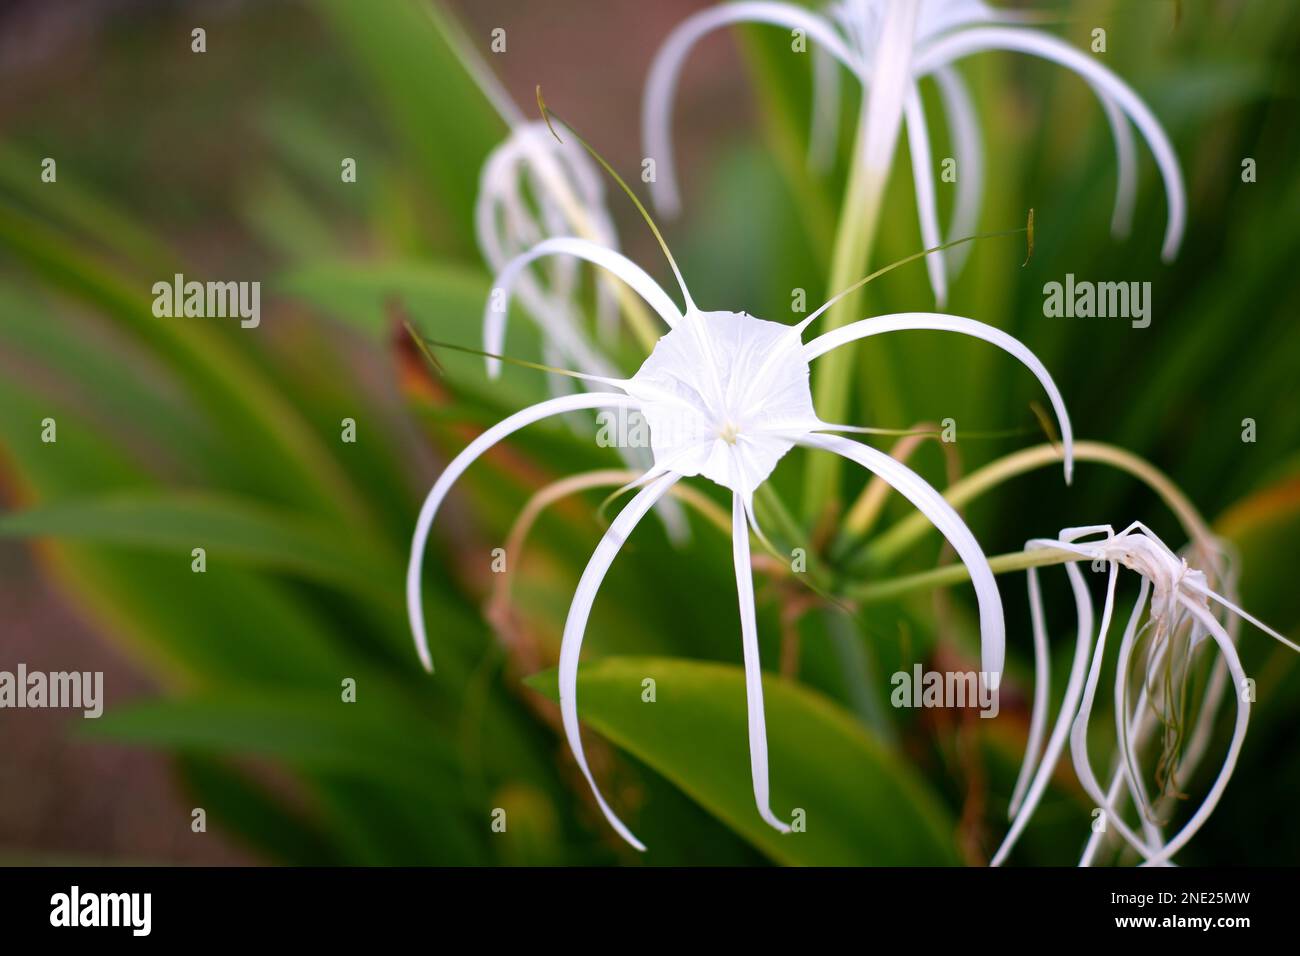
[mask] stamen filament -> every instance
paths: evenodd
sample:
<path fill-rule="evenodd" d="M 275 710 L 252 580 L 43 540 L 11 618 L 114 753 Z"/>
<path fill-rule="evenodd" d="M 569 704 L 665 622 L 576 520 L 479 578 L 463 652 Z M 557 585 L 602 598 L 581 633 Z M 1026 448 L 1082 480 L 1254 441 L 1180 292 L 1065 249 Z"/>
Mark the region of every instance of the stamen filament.
<path fill-rule="evenodd" d="M 543 98 L 541 87 L 539 84 L 536 88 L 537 102 L 542 115 L 557 141 L 563 142 L 552 122 L 553 118 L 564 124 L 583 147 L 615 181 L 631 200 L 642 217 L 649 227 L 665 255 L 683 294 L 687 311 L 695 310 L 695 306 L 678 265 L 657 225 L 641 201 L 624 180 L 602 155 L 583 138 L 572 125 L 549 109 Z"/>

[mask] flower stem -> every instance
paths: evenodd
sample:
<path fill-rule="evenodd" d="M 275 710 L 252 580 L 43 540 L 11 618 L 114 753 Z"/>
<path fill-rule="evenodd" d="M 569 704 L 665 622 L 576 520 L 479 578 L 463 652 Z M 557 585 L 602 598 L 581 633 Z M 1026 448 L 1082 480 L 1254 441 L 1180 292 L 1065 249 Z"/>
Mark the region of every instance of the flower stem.
<path fill-rule="evenodd" d="M 860 605 L 882 602 L 915 592 L 950 586 L 969 580 L 969 571 L 963 563 L 956 563 L 923 572 L 849 587 L 844 595 Z M 988 559 L 991 570 L 997 574 L 1081 560 L 1080 555 L 1074 552 L 1048 548 L 997 555 Z"/>
<path fill-rule="evenodd" d="M 916 0 L 897 0 L 889 5 L 876 47 L 877 54 L 859 116 L 848 179 L 834 245 L 828 291 L 831 296 L 851 286 L 865 272 L 877 234 L 883 197 L 902 120 L 904 99 L 910 83 L 911 54 L 918 7 Z M 849 344 L 820 359 L 814 384 L 814 404 L 824 421 L 846 421 L 856 345 Z M 837 500 L 842 461 L 838 456 L 810 455 L 805 473 L 804 518 L 815 522 L 827 506 Z M 882 420 L 900 421 L 902 413 L 887 364 L 877 343 L 865 381 L 874 414 Z M 824 331 L 829 331 L 862 317 L 860 289 L 838 301 L 827 313 Z"/>
<path fill-rule="evenodd" d="M 1168 477 L 1147 461 L 1123 449 L 1102 443 L 1085 441 L 1074 443 L 1075 460 L 1102 463 L 1126 472 L 1137 478 L 1154 491 L 1178 518 L 1191 541 L 1204 549 L 1212 549 L 1214 537 L 1209 527 L 1190 500 Z M 1005 481 L 1041 467 L 1061 464 L 1061 451 L 1053 445 L 1040 445 L 1011 454 L 992 463 L 950 486 L 943 495 L 957 509 Z M 902 520 L 864 548 L 862 565 L 876 567 L 889 564 L 934 528 L 923 514 L 915 513 Z"/>

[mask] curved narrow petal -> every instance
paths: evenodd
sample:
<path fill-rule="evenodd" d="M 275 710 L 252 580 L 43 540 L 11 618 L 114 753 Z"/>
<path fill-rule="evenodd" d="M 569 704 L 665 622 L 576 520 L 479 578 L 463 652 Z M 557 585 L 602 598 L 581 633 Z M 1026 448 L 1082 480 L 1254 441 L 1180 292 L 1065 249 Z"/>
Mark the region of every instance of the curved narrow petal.
<path fill-rule="evenodd" d="M 1132 657 L 1138 638 L 1142 633 L 1137 626 L 1150 593 L 1150 580 L 1144 577 L 1138 599 L 1133 609 L 1121 640 L 1117 659 L 1114 692 L 1114 713 L 1119 764 L 1129 793 L 1138 812 L 1147 843 L 1154 847 L 1163 842 L 1154 822 L 1154 811 L 1137 765 L 1136 749 L 1133 745 L 1133 729 L 1129 724 L 1129 674 Z M 1150 668 L 1157 667 L 1169 644 L 1165 642 L 1151 655 Z M 1146 704 L 1146 684 L 1143 680 L 1139 703 Z"/>
<path fill-rule="evenodd" d="M 1234 614 L 1247 621 L 1266 634 L 1294 650 L 1300 652 L 1300 646 L 1287 638 L 1222 595 L 1192 581 L 1184 581 L 1185 586 L 1224 607 Z"/>
<path fill-rule="evenodd" d="M 421 508 L 414 531 L 406 581 L 406 589 L 408 616 L 419 657 L 425 669 L 431 672 L 433 668 L 424 621 L 421 582 L 423 557 L 432 523 L 443 500 L 454 483 L 472 463 L 491 447 L 523 427 L 549 417 L 576 410 L 609 407 L 637 407 L 638 401 L 630 396 L 614 393 L 581 393 L 547 400 L 517 412 L 488 429 L 476 438 L 450 462 L 431 488 Z"/>
<path fill-rule="evenodd" d="M 1214 810 L 1235 768 L 1246 733 L 1250 711 L 1250 702 L 1242 691 L 1246 678 L 1235 647 L 1222 626 L 1207 609 L 1181 594 L 1179 600 L 1185 609 L 1192 614 L 1209 633 L 1218 646 L 1236 687 L 1237 714 L 1232 737 L 1220 771 L 1202 803 L 1180 831 L 1155 854 L 1146 861 L 1146 865 L 1160 865 L 1169 861 L 1196 833 Z"/>
<path fill-rule="evenodd" d="M 564 731 L 574 757 L 606 819 L 624 840 L 641 852 L 646 848 L 622 822 L 608 805 L 600 791 L 589 768 L 582 743 L 576 702 L 577 678 L 581 647 L 587 622 L 599 588 L 611 564 L 628 536 L 645 514 L 680 478 L 674 474 L 666 474 L 641 490 L 615 518 L 594 551 L 579 581 L 571 603 L 563 634 L 558 670 L 559 696 Z"/>
<path fill-rule="evenodd" d="M 1117 174 L 1117 186 L 1111 226 L 1113 237 L 1122 238 L 1130 233 L 1136 197 L 1137 183 L 1137 165 L 1136 148 L 1131 128 L 1123 111 L 1105 92 L 1093 88 L 1104 111 L 1112 132 L 1116 154 Z"/>
<path fill-rule="evenodd" d="M 672 133 L 672 105 L 678 78 L 685 60 L 697 42 L 714 30 L 743 22 L 760 23 L 802 30 L 812 42 L 819 45 L 847 67 L 857 73 L 856 59 L 842 39 L 824 18 L 794 4 L 781 2 L 736 2 L 713 6 L 690 16 L 679 24 L 660 47 L 650 68 L 643 96 L 642 131 L 645 154 L 656 161 L 656 179 L 650 185 L 654 204 L 663 215 L 674 216 L 680 212 L 680 197 L 675 172 Z"/>
<path fill-rule="evenodd" d="M 972 99 L 964 81 L 953 66 L 944 66 L 935 71 L 934 76 L 944 103 L 944 109 L 957 165 L 956 194 L 950 226 L 947 236 L 948 241 L 974 235 L 978 226 L 984 182 L 984 161 L 982 141 Z M 955 279 L 960 273 L 972 248 L 973 243 L 965 243 L 945 250 L 950 279 Z"/>
<path fill-rule="evenodd" d="M 790 832 L 791 827 L 776 817 L 770 806 L 768 756 L 760 660 L 750 555 L 747 510 L 740 494 L 733 494 L 732 524 L 733 528 L 733 551 L 739 606 L 745 674 L 752 784 L 757 808 L 762 819 L 776 829 L 784 833 Z"/>
<path fill-rule="evenodd" d="M 1071 754 L 1077 776 L 1086 793 L 1096 802 L 1097 808 L 1103 810 L 1107 821 L 1131 846 L 1148 859 L 1153 849 L 1125 823 L 1103 793 L 1091 765 L 1087 747 L 1087 732 L 1105 655 L 1105 644 L 1113 611 L 1118 565 L 1109 561 L 1109 571 L 1106 600 L 1099 629 L 1097 642 L 1082 699 L 1070 733 Z"/>
<path fill-rule="evenodd" d="M 913 83 L 904 100 L 904 108 L 922 243 L 923 248 L 931 248 L 942 244 L 936 204 L 930 143 L 924 111 L 917 87 Z M 927 254 L 925 262 L 936 304 L 940 309 L 946 306 L 947 290 L 943 251 Z"/>
<path fill-rule="evenodd" d="M 867 92 L 862 101 L 859 138 L 860 150 L 856 157 L 882 190 L 892 165 L 904 110 L 905 99 L 914 82 L 912 66 L 917 20 L 921 3 L 917 0 L 896 0 L 885 5 L 881 12 L 869 72 L 865 77 Z"/>
<path fill-rule="evenodd" d="M 1147 707 L 1147 688 L 1144 680 L 1136 702 L 1129 713 L 1129 735 L 1127 745 L 1129 752 L 1135 752 L 1141 740 L 1145 738 L 1154 722 L 1154 717 Z M 1125 769 L 1122 765 L 1115 768 L 1106 796 L 1106 806 L 1116 813 L 1120 812 L 1127 782 Z M 1080 867 L 1090 867 L 1109 831 L 1093 829 L 1079 862 Z M 1149 841 L 1153 847 L 1164 843 L 1157 827 L 1144 820 L 1144 827 L 1150 839 L 1154 830 L 1155 839 Z M 1144 578 L 1145 591 L 1149 594 L 1149 582 Z M 1139 597 L 1139 603 L 1145 603 L 1145 594 Z M 1127 792 L 1132 795 L 1131 787 Z"/>
<path fill-rule="evenodd" d="M 498 289 L 504 292 L 503 301 L 488 301 L 484 313 L 484 329 L 485 351 L 501 354 L 503 348 L 510 290 L 528 265 L 540 258 L 551 255 L 569 255 L 588 261 L 609 271 L 639 294 L 660 316 L 671 329 L 681 318 L 681 314 L 667 293 L 639 266 L 621 253 L 587 240 L 569 237 L 559 237 L 545 240 L 510 261 L 499 274 L 494 285 L 494 294 Z M 554 341 L 580 364 L 603 365 L 605 361 L 595 353 L 576 329 L 566 324 L 557 322 L 547 315 L 539 314 L 537 318 Z M 499 373 L 501 363 L 498 359 L 487 358 L 488 374 L 494 377 Z"/>
<path fill-rule="evenodd" d="M 832 55 L 820 44 L 815 44 L 812 50 L 813 69 L 812 74 L 812 115 L 810 131 L 808 161 L 811 168 L 819 174 L 827 174 L 834 164 L 841 120 L 841 89 L 839 75 L 840 66 Z"/>
<path fill-rule="evenodd" d="M 1038 569 L 1030 566 L 1027 570 L 1027 581 L 1029 597 L 1035 668 L 1035 680 L 1031 716 L 1024 759 L 1015 784 L 1009 807 L 1009 816 L 1014 819 L 1031 780 L 1043 742 L 1045 732 L 1050 694 L 1050 657 L 1046 633 Z"/>
<path fill-rule="evenodd" d="M 943 314 L 918 312 L 887 315 L 853 322 L 817 337 L 804 345 L 804 357 L 811 361 L 849 342 L 879 334 L 907 330 L 922 330 L 955 332 L 984 340 L 1011 354 L 1032 371 L 1048 395 L 1056 415 L 1064 449 L 1064 471 L 1067 484 L 1073 479 L 1073 435 L 1070 419 L 1064 402 L 1051 376 L 1038 358 L 1021 342 L 999 329 L 971 319 Z"/>
<path fill-rule="evenodd" d="M 1227 666 L 1221 655 L 1215 663 L 1200 711 L 1195 729 L 1180 761 L 1180 770 L 1186 780 L 1194 774 L 1213 737 L 1215 718 L 1227 687 L 1229 674 Z"/>
<path fill-rule="evenodd" d="M 1035 775 L 1016 816 L 1001 845 L 991 861 L 991 866 L 1000 866 L 1006 859 L 1035 810 L 1060 759 L 1083 688 L 1089 657 L 1093 625 L 1093 611 L 1092 600 L 1082 573 L 1074 562 L 1065 565 L 1074 596 L 1078 628 L 1075 653 L 1058 717 Z"/>
<path fill-rule="evenodd" d="M 921 511 L 949 542 L 968 569 L 976 593 L 980 620 L 982 669 L 996 692 L 1002 674 L 1005 651 L 1005 625 L 1001 600 L 996 581 L 980 546 L 959 515 L 941 495 L 912 470 L 889 455 L 869 446 L 834 435 L 810 434 L 799 439 L 799 444 L 832 452 L 855 462 L 883 479 Z"/>
<path fill-rule="evenodd" d="M 992 50 L 1008 50 L 1022 52 L 1055 62 L 1071 70 L 1083 78 L 1100 94 L 1105 94 L 1130 117 L 1148 144 L 1164 179 L 1168 208 L 1168 219 L 1162 250 L 1162 257 L 1169 262 L 1177 253 L 1185 227 L 1186 211 L 1185 186 L 1175 152 L 1161 124 L 1143 101 L 1126 83 L 1110 70 L 1058 38 L 1038 31 L 1008 27 L 977 27 L 949 34 L 935 41 L 917 55 L 915 69 L 918 77 L 965 56 Z"/>

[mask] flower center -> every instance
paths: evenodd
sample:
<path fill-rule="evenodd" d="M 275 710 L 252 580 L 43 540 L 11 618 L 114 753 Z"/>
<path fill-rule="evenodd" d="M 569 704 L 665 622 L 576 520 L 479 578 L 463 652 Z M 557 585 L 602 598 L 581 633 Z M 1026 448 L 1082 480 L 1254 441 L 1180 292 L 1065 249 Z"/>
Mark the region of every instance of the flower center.
<path fill-rule="evenodd" d="M 686 476 L 702 475 L 738 492 L 750 493 L 769 476 L 780 458 L 805 434 L 820 426 L 813 409 L 808 366 L 797 331 L 791 326 L 759 319 L 744 313 L 690 311 L 674 329 L 661 338 L 631 382 L 629 390 L 643 400 L 641 409 L 648 425 L 656 465 Z M 638 394 L 637 385 L 648 386 Z"/>

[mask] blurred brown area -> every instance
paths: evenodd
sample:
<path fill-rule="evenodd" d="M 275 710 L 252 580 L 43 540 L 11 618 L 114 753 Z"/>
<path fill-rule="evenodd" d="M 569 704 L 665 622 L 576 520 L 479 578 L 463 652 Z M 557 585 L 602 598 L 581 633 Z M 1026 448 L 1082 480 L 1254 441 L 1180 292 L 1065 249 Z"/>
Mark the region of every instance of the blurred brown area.
<path fill-rule="evenodd" d="M 204 833 L 191 833 L 191 804 L 176 783 L 165 758 L 151 753 L 80 739 L 78 724 L 88 720 L 78 711 L 43 709 L 7 709 L 0 711 L 0 864 L 67 862 L 131 864 L 163 863 L 220 865 L 256 862 L 247 854 L 229 844 L 215 827 Z M 68 603 L 46 580 L 26 546 L 0 543 L 0 606 L 3 610 L 3 631 L 0 637 L 0 669 L 14 672 L 21 661 L 31 671 L 103 671 L 105 710 L 156 690 L 147 678 L 85 620 L 73 613 Z"/>

